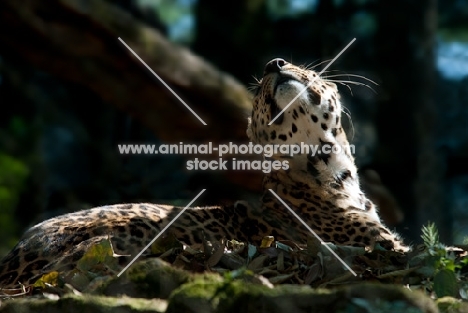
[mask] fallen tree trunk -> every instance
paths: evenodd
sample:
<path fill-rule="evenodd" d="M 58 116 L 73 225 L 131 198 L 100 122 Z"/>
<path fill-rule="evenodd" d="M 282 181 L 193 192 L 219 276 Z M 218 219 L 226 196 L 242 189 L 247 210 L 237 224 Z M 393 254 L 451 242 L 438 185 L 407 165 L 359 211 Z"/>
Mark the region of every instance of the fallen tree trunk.
<path fill-rule="evenodd" d="M 22 58 L 32 65 L 59 78 L 83 85 L 102 97 L 104 101 L 130 114 L 152 130 L 161 139 L 169 142 L 176 141 L 246 141 L 245 130 L 247 113 L 250 108 L 249 95 L 245 88 L 229 75 L 218 70 L 186 49 L 169 42 L 156 30 L 148 27 L 120 9 L 100 0 L 88 1 L 68 0 L 54 0 L 47 3 L 31 0 L 21 1 L 8 0 L 0 2 L 0 42 L 3 51 Z M 120 37 L 209 125 L 205 126 L 178 100 L 165 88 L 118 39 Z"/>
<path fill-rule="evenodd" d="M 4 57 L 28 64 L 57 78 L 77 84 L 97 94 L 103 101 L 127 113 L 153 131 L 157 137 L 166 142 L 176 142 L 197 143 L 211 141 L 215 144 L 230 142 L 247 142 L 245 131 L 251 104 L 249 95 L 245 87 L 228 74 L 221 72 L 185 48 L 171 43 L 155 29 L 149 27 L 123 10 L 104 1 L 52 0 L 45 3 L 33 0 L 0 0 L 0 48 Z M 260 190 L 261 172 L 231 172 L 225 173 L 231 181 L 252 190 Z M 205 126 L 119 41 L 119 37 L 194 110 L 207 125 Z"/>

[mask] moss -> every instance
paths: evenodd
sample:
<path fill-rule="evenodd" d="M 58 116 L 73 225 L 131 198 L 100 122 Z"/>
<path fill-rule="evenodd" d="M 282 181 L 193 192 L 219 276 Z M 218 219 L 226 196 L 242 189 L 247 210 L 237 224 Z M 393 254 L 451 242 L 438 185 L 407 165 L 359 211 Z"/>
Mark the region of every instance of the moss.
<path fill-rule="evenodd" d="M 167 305 L 165 301 L 157 299 L 153 300 L 131 298 L 125 297 L 116 298 L 96 296 L 86 295 L 87 296 L 68 295 L 57 300 L 49 299 L 21 299 L 11 300 L 3 302 L 0 308 L 0 312 L 5 313 L 27 313 L 31 312 L 64 313 L 62 312 L 73 313 L 89 312 L 98 313 L 106 313 L 110 312 L 121 313 L 138 313 L 165 312 Z"/>
<path fill-rule="evenodd" d="M 468 303 L 462 301 L 458 299 L 450 297 L 444 297 L 436 300 L 436 303 L 441 313 L 457 313 L 468 312 Z"/>
<path fill-rule="evenodd" d="M 236 281 L 212 283 L 208 283 L 201 281 L 195 281 L 184 285 L 174 291 L 170 298 L 167 313 L 180 312 L 189 312 L 193 313 L 210 312 L 236 313 L 241 312 L 318 312 L 316 313 L 373 311 L 390 312 L 421 312 L 436 313 L 437 309 L 432 301 L 421 293 L 407 290 L 402 287 L 376 284 L 360 284 L 332 290 L 314 289 L 304 286 L 283 285 L 272 289 L 261 285 L 246 284 L 242 281 Z"/>
<path fill-rule="evenodd" d="M 159 259 L 155 258 L 140 261 L 131 266 L 121 277 L 103 278 L 93 281 L 89 287 L 84 291 L 95 294 L 102 294 L 110 296 L 118 296 L 124 294 L 131 297 L 148 298 L 158 298 L 167 299 L 173 291 L 182 285 L 197 279 L 201 279 L 208 283 L 222 281 L 222 278 L 217 274 L 208 273 L 195 275 L 183 270 L 178 269 Z"/>

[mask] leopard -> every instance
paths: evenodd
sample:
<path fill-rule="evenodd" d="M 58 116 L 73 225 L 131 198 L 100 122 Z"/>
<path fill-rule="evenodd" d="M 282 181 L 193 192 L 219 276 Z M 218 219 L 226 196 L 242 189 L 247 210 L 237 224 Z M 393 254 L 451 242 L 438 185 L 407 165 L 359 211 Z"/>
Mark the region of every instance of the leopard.
<path fill-rule="evenodd" d="M 0 262 L 0 288 L 12 288 L 19 285 L 31 285 L 44 274 L 54 271 L 66 271 L 74 268 L 77 263 L 90 248 L 106 239 L 110 240 L 115 253 L 123 266 L 139 253 L 163 230 L 187 245 L 201 244 L 206 240 L 217 240 L 230 239 L 257 244 L 267 236 L 273 236 L 277 240 L 293 240 L 304 244 L 312 235 L 283 205 L 289 206 L 324 242 L 374 249 L 378 245 L 384 249 L 404 253 L 409 250 L 400 237 L 381 222 L 376 207 L 361 190 L 357 170 L 346 134 L 341 124 L 342 105 L 336 84 L 322 77 L 312 69 L 291 64 L 277 57 L 266 64 L 262 78 L 255 87 L 252 98 L 253 108 L 247 123 L 247 138 L 256 145 L 315 145 L 320 152 L 325 148 L 340 147 L 341 153 L 300 153 L 295 155 L 274 154 L 263 157 L 270 162 L 279 161 L 288 166 L 276 168 L 264 174 L 262 185 L 263 192 L 258 204 L 241 200 L 228 205 L 184 208 L 176 206 L 147 203 L 128 203 L 108 205 L 61 215 L 44 221 L 27 230 L 16 245 Z"/>

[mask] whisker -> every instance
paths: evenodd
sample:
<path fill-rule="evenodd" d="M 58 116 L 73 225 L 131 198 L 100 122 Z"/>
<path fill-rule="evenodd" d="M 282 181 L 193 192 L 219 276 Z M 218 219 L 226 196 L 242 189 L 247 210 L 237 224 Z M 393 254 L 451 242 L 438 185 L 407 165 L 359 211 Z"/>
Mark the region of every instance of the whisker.
<path fill-rule="evenodd" d="M 257 85 L 251 85 L 253 86 L 248 86 L 247 89 L 249 92 L 254 93 L 255 93 L 255 91 L 260 87 Z"/>
<path fill-rule="evenodd" d="M 352 91 L 352 88 L 347 84 L 343 82 L 336 82 L 339 83 L 341 85 L 346 86 L 348 89 L 351 95 L 351 96 L 355 96 L 354 95 Z"/>
<path fill-rule="evenodd" d="M 347 80 L 340 80 L 330 79 L 328 78 L 333 76 L 327 76 L 327 77 L 323 79 L 332 82 L 338 83 L 342 85 L 344 85 L 348 87 L 349 90 L 351 88 L 346 84 L 350 84 L 359 86 L 363 86 L 368 88 L 374 92 L 376 94 L 378 93 L 369 85 L 362 82 Z"/>
<path fill-rule="evenodd" d="M 316 60 L 315 60 L 307 64 L 304 68 L 305 70 L 309 70 L 313 68 L 314 64 L 314 63 L 319 61 L 319 59 L 318 59 Z"/>
<path fill-rule="evenodd" d="M 354 125 L 352 119 L 350 110 L 344 106 L 342 106 L 342 111 L 348 118 L 350 124 L 351 130 L 352 135 L 350 136 L 351 138 L 350 142 L 351 141 L 354 139 L 355 134 L 355 130 Z"/>
<path fill-rule="evenodd" d="M 305 69 L 312 70 L 313 70 L 317 67 L 323 64 L 331 61 L 333 59 L 328 59 L 326 60 L 325 60 L 317 64 L 310 67 L 311 68 L 307 68 Z"/>
<path fill-rule="evenodd" d="M 259 87 L 260 89 L 261 82 L 261 78 L 260 80 L 254 76 L 252 74 L 252 78 L 256 81 L 248 84 L 250 85 L 247 88 L 248 91 L 254 93 Z"/>
<path fill-rule="evenodd" d="M 363 83 L 359 83 L 351 81 L 336 81 L 339 83 L 344 85 L 349 84 L 357 85 L 358 86 L 362 86 L 366 87 L 374 93 L 374 94 L 378 94 L 378 93 L 374 88 L 369 85 Z"/>
<path fill-rule="evenodd" d="M 373 84 L 378 86 L 378 83 L 364 76 L 355 74 L 339 74 L 335 75 L 330 75 L 326 77 L 338 77 L 343 76 L 354 77 L 362 79 L 367 81 Z"/>
<path fill-rule="evenodd" d="M 332 82 L 343 83 L 347 83 L 360 86 L 366 86 L 370 88 L 372 88 L 371 86 L 365 83 L 356 81 L 342 80 L 328 79 L 328 78 L 325 80 Z"/>
<path fill-rule="evenodd" d="M 255 81 L 254 85 L 256 83 L 257 84 L 261 84 L 261 79 L 258 79 L 256 76 L 252 75 L 252 77 Z"/>

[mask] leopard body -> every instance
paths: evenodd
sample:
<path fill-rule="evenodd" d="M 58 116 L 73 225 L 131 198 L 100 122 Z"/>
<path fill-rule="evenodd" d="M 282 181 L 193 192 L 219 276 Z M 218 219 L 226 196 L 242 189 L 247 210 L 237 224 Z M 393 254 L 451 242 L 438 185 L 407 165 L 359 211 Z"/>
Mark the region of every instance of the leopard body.
<path fill-rule="evenodd" d="M 264 175 L 263 186 L 264 192 L 259 205 L 252 205 L 244 201 L 239 201 L 232 205 L 211 207 L 195 207 L 187 209 L 167 230 L 185 244 L 200 243 L 206 238 L 217 240 L 225 238 L 258 243 L 265 236 L 273 236 L 277 239 L 289 239 L 304 243 L 311 237 L 310 232 L 293 217 L 271 191 L 277 195 L 305 221 L 322 239 L 336 244 L 358 246 L 373 249 L 377 244 L 386 249 L 403 252 L 408 250 L 397 235 L 390 231 L 380 220 L 375 206 L 361 191 L 356 167 L 346 135 L 341 125 L 341 105 L 336 85 L 318 76 L 315 71 L 293 65 L 281 59 L 274 59 L 266 65 L 264 75 L 255 92 L 253 99 L 253 110 L 248 124 L 247 135 L 253 143 L 263 145 L 267 144 L 312 145 L 322 148 L 341 147 L 340 153 L 304 153 L 293 156 L 277 154 L 270 156 L 269 160 L 287 161 L 288 166 Z M 110 205 L 63 215 L 47 220 L 29 229 L 10 253 L 0 261 L 0 288 L 12 287 L 19 283 L 28 284 L 32 283 L 45 273 L 55 270 L 61 271 L 71 269 L 90 247 L 104 239 L 109 238 L 116 254 L 134 257 L 183 209 L 175 206 L 142 203 Z M 293 100 L 291 104 L 277 119 L 272 120 Z"/>

